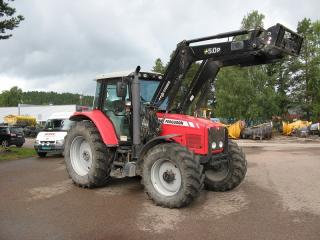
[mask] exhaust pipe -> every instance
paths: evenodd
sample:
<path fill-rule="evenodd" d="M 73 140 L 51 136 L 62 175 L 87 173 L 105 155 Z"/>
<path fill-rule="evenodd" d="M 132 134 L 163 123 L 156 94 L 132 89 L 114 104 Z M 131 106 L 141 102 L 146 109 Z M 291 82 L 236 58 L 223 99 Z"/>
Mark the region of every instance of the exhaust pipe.
<path fill-rule="evenodd" d="M 133 154 L 133 158 L 136 159 L 138 158 L 138 155 L 140 151 L 141 139 L 141 126 L 140 105 L 140 100 L 141 102 L 140 95 L 140 85 L 139 78 L 140 66 L 137 66 L 137 67 L 134 73 L 134 77 L 131 83 L 132 103 L 132 107 L 133 115 L 132 113 L 133 119 L 133 125 L 132 123 L 133 131 L 133 150 L 132 148 Z"/>

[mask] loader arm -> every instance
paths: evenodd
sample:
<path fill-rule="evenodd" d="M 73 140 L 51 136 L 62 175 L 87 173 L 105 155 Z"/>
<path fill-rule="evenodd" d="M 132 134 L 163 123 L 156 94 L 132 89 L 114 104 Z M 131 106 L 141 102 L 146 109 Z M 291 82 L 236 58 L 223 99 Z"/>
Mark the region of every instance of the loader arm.
<path fill-rule="evenodd" d="M 208 82 L 213 82 L 221 67 L 237 65 L 242 66 L 249 66 L 265 64 L 274 62 L 282 58 L 286 55 L 298 55 L 300 51 L 303 39 L 301 36 L 280 24 L 276 24 L 266 30 L 260 27 L 253 30 L 242 30 L 224 33 L 212 36 L 189 40 L 185 40 L 179 43 L 169 63 L 163 78 L 156 91 L 152 99 L 151 104 L 158 108 L 168 97 L 167 111 L 170 109 L 184 78 L 192 63 L 199 61 L 203 61 L 199 69 L 187 90 L 183 95 L 182 100 L 178 107 L 177 112 L 185 111 L 198 93 L 208 86 Z M 217 43 L 199 44 L 206 41 L 224 38 L 231 38 L 234 40 Z M 248 39 L 240 40 L 236 40 L 238 36 L 244 36 L 249 35 Z M 195 43 L 200 45 L 190 46 Z"/>

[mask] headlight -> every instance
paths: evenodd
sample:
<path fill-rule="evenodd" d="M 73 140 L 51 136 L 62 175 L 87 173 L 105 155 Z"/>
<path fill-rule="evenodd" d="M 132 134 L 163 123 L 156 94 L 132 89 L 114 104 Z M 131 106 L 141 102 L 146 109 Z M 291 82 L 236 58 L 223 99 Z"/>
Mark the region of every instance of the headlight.
<path fill-rule="evenodd" d="M 217 146 L 216 142 L 212 142 L 212 149 L 215 149 Z"/>
<path fill-rule="evenodd" d="M 221 141 L 219 141 L 219 148 L 222 148 L 223 146 L 223 142 Z"/>
<path fill-rule="evenodd" d="M 65 144 L 64 143 L 64 140 L 62 139 L 63 140 L 58 140 L 57 139 L 56 144 L 61 145 Z"/>

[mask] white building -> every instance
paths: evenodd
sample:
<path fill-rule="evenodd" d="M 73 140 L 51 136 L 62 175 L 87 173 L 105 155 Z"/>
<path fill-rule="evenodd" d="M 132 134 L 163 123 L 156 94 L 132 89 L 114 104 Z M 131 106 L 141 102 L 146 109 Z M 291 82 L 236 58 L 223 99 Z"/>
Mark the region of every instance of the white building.
<path fill-rule="evenodd" d="M 8 115 L 22 115 L 33 116 L 36 118 L 37 122 L 44 122 L 49 118 L 52 113 L 61 112 L 75 112 L 78 106 L 74 105 L 30 105 L 20 104 L 19 106 L 15 107 L 0 107 L 0 123 L 4 122 L 4 117 Z"/>

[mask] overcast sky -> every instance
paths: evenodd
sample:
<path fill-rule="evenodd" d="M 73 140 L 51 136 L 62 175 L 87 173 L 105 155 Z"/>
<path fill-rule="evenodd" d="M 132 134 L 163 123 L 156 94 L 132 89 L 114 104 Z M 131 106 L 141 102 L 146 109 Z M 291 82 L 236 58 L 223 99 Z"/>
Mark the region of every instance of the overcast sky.
<path fill-rule="evenodd" d="M 178 0 L 129 0 L 125 1 L 93 0 L 78 0 L 74 1 L 60 0 L 16 0 L 14 4 L 18 13 L 24 15 L 25 19 L 18 28 L 13 31 L 13 37 L 8 40 L 0 40 L 0 91 L 8 89 L 16 85 L 25 90 L 38 90 L 81 93 L 93 95 L 95 84 L 92 80 L 98 74 L 122 70 L 134 69 L 139 64 L 145 72 L 151 69 L 156 58 L 160 57 L 166 62 L 169 56 L 179 41 L 238 29 L 244 16 L 252 10 L 257 10 L 265 15 L 265 28 L 279 22 L 295 30 L 298 21 L 305 17 L 315 20 L 320 19 L 320 0 L 275 0 L 271 1 L 219 0 L 200 0 L 196 1 Z"/>

